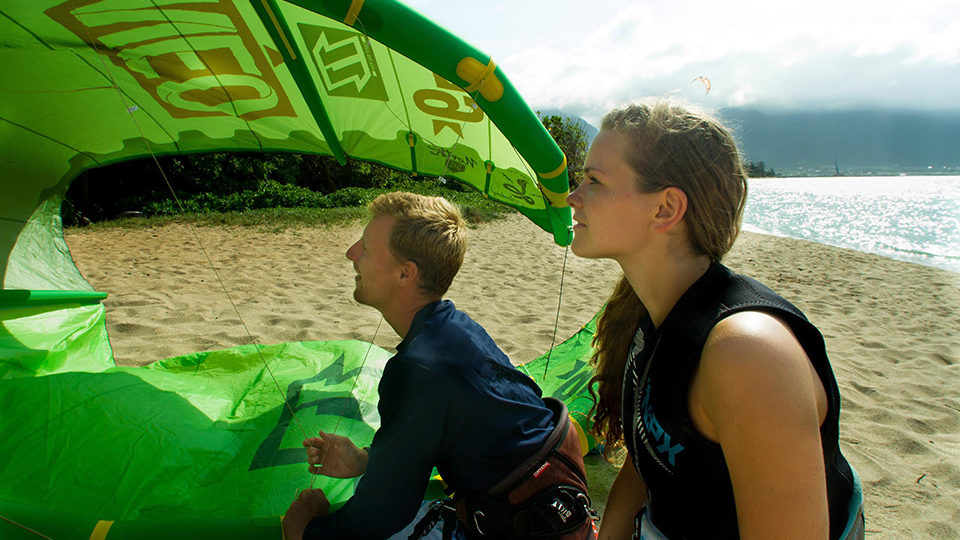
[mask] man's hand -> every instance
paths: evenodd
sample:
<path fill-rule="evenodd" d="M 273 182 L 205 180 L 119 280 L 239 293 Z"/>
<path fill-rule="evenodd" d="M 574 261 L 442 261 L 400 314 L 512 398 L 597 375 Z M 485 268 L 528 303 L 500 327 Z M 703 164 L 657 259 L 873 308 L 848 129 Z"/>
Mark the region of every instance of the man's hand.
<path fill-rule="evenodd" d="M 307 449 L 309 472 L 335 478 L 352 478 L 362 475 L 366 470 L 368 456 L 367 452 L 357 447 L 349 438 L 320 431 L 318 437 L 308 438 L 302 442 Z"/>
<path fill-rule="evenodd" d="M 310 520 L 316 517 L 327 515 L 329 511 L 329 502 L 321 489 L 310 489 L 300 493 L 297 499 L 293 501 L 285 514 L 282 522 L 283 528 L 283 535 L 285 540 L 302 540 L 303 533 Z"/>

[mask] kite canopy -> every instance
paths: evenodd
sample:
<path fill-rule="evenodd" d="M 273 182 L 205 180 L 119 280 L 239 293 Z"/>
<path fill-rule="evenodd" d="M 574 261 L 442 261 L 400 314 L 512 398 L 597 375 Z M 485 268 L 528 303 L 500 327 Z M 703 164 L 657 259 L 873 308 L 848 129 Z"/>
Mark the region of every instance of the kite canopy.
<path fill-rule="evenodd" d="M 283 151 L 320 154 L 378 162 L 405 171 L 457 179 L 518 210 L 566 246 L 572 238 L 570 211 L 564 200 L 568 187 L 564 155 L 492 59 L 395 0 L 254 0 L 212 0 L 188 2 L 177 0 L 6 0 L 0 7 L 0 171 L 0 277 L 5 288 L 64 288 L 77 279 L 70 267 L 58 269 L 32 263 L 53 248 L 47 235 L 26 230 L 38 211 L 53 215 L 68 185 L 82 170 L 114 162 L 153 155 L 221 151 Z"/>
<path fill-rule="evenodd" d="M 366 160 L 422 175 L 452 177 L 521 212 L 565 246 L 572 240 L 571 213 L 564 200 L 569 186 L 563 154 L 493 60 L 395 0 L 4 0 L 0 6 L 0 426 L 0 538 L 38 538 L 29 529 L 53 538 L 191 538 L 225 533 L 235 538 L 260 538 L 278 533 L 278 519 L 298 488 L 306 487 L 303 431 L 334 430 L 363 442 L 377 429 L 375 382 L 389 353 L 358 342 L 311 342 L 241 347 L 168 359 L 143 368 L 116 367 L 107 335 L 102 293 L 93 291 L 73 264 L 61 232 L 60 205 L 71 181 L 83 170 L 141 157 L 216 151 L 297 152 Z M 583 426 L 589 327 L 553 352 L 559 376 L 540 381 L 547 395 L 562 396 Z M 349 482 L 318 480 L 336 504 L 353 492 Z M 286 395 L 265 375 L 268 365 Z"/>

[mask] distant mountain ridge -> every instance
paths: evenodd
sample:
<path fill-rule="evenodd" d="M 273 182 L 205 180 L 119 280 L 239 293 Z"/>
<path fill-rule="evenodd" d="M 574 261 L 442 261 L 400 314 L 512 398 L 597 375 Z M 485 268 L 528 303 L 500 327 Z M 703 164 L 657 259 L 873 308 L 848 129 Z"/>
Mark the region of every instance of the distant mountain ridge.
<path fill-rule="evenodd" d="M 782 176 L 822 176 L 835 174 L 835 163 L 843 175 L 898 174 L 947 174 L 960 175 L 960 110 L 932 112 L 895 110 L 800 111 L 784 112 L 764 111 L 752 108 L 728 108 L 719 110 L 719 116 L 734 132 L 746 160 L 764 163 Z M 557 114 L 574 119 L 583 126 L 591 142 L 597 132 L 596 128 L 578 116 L 559 109 L 543 109 L 540 114 Z"/>
<path fill-rule="evenodd" d="M 843 175 L 862 174 L 929 173 L 960 174 L 960 111 L 942 112 L 928 112 L 893 110 L 861 110 L 809 112 L 765 112 L 754 109 L 728 108 L 718 112 L 725 123 L 733 129 L 748 160 L 763 161 L 782 175 L 833 174 L 835 161 Z"/>

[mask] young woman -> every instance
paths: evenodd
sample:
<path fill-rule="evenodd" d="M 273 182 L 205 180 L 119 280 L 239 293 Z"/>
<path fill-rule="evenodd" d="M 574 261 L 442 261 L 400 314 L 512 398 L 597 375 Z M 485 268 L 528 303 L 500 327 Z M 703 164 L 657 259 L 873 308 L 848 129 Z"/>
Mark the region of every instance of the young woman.
<path fill-rule="evenodd" d="M 623 439 L 629 454 L 611 489 L 600 531 L 601 538 L 628 538 L 636 531 L 646 538 L 838 538 L 844 532 L 854 491 L 854 474 L 838 448 L 839 393 L 819 332 L 794 306 L 754 280 L 732 273 L 719 262 L 739 233 L 746 194 L 746 177 L 738 150 L 730 134 L 714 119 L 662 101 L 608 113 L 586 159 L 582 184 L 567 197 L 575 219 L 573 252 L 582 257 L 614 259 L 625 273 L 612 295 L 598 326 L 595 357 L 597 390 L 596 427 L 609 448 Z"/>

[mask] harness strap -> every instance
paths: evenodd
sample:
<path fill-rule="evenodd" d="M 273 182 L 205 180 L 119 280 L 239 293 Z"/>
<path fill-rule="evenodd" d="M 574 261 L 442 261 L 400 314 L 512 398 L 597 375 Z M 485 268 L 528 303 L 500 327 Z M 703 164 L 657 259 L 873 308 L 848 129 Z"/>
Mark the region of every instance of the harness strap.
<path fill-rule="evenodd" d="M 484 493 L 464 494 L 457 501 L 458 517 L 463 525 L 468 538 L 510 538 L 519 540 L 583 538 L 593 530 L 594 515 L 586 488 L 586 479 L 582 463 L 578 464 L 580 453 L 580 444 L 565 405 L 555 398 L 545 398 L 544 402 L 553 413 L 555 427 L 540 448 L 511 472 Z"/>
<path fill-rule="evenodd" d="M 529 477 L 546 459 L 549 454 L 561 455 L 559 452 L 555 452 L 567 436 L 570 421 L 566 405 L 556 398 L 548 397 L 542 400 L 553 413 L 556 423 L 554 429 L 539 450 L 532 455 L 519 465 L 509 474 L 488 489 L 487 494 L 494 495 L 508 493 Z M 579 476 L 581 472 L 575 467 L 571 467 Z"/>

